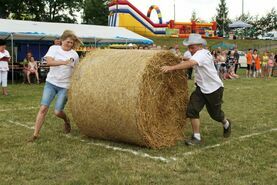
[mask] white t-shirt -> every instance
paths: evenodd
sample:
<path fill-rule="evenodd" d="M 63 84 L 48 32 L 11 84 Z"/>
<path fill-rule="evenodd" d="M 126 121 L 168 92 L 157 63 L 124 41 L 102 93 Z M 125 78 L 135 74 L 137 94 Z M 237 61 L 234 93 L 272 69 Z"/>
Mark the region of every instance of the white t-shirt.
<path fill-rule="evenodd" d="M 9 69 L 8 62 L 6 61 L 1 61 L 1 58 L 6 57 L 10 58 L 10 55 L 8 51 L 6 50 L 2 51 L 4 52 L 0 52 L 0 71 L 9 71 Z"/>
<path fill-rule="evenodd" d="M 215 68 L 212 55 L 209 51 L 205 49 L 202 49 L 198 51 L 190 58 L 195 61 L 199 64 L 195 66 L 195 80 L 197 84 L 200 88 L 202 93 L 207 94 L 209 94 L 215 91 L 221 87 L 223 87 L 223 83 L 219 77 Z"/>
<path fill-rule="evenodd" d="M 184 54 L 184 58 L 189 59 L 192 57 L 191 53 L 188 49 Z"/>
<path fill-rule="evenodd" d="M 45 56 L 46 57 L 51 57 L 55 59 L 53 60 L 59 61 L 59 60 L 63 61 L 70 60 L 72 57 L 74 60 L 75 61 L 71 63 L 73 64 L 68 65 L 52 66 L 50 66 L 50 70 L 47 76 L 46 81 L 56 86 L 68 89 L 70 84 L 70 79 L 72 75 L 74 66 L 79 62 L 79 57 L 76 51 L 72 50 L 68 51 L 64 51 L 61 47 L 61 46 L 60 46 L 55 45 L 51 46 Z"/>

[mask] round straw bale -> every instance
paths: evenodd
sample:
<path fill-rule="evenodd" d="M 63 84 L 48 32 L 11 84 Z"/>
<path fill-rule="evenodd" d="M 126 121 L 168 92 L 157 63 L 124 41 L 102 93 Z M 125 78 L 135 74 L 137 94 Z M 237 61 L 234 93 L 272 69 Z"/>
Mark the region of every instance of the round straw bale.
<path fill-rule="evenodd" d="M 183 130 L 185 122 L 185 114 L 188 94 L 187 89 L 187 82 L 184 71 L 178 71 L 167 73 L 162 73 L 159 68 L 164 65 L 171 65 L 176 64 L 180 61 L 171 53 L 166 51 L 140 50 L 97 50 L 88 54 L 76 67 L 72 79 L 69 96 L 69 102 L 73 118 L 82 133 L 93 138 L 125 142 L 152 148 L 160 148 L 175 145 L 177 141 L 183 139 Z"/>

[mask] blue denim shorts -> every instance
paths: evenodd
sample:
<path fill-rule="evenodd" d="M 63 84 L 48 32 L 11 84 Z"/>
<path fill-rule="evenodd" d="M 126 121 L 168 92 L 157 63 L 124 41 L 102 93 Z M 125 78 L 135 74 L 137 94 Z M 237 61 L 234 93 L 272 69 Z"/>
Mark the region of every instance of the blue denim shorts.
<path fill-rule="evenodd" d="M 44 87 L 43 96 L 42 95 L 41 105 L 45 105 L 45 106 L 49 107 L 51 103 L 57 94 L 57 101 L 56 99 L 55 109 L 56 111 L 60 111 L 64 110 L 65 105 L 67 102 L 67 95 L 68 89 L 59 87 L 52 84 L 48 82 L 47 81 Z"/>

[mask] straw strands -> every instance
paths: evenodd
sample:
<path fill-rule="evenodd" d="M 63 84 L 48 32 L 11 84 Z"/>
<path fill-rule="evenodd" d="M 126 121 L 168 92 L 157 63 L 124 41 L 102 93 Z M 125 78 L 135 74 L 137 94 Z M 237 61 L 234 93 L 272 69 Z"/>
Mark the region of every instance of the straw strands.
<path fill-rule="evenodd" d="M 69 95 L 69 102 L 73 118 L 82 133 L 93 138 L 124 142 L 152 148 L 161 148 L 175 145 L 177 141 L 183 139 L 183 130 L 185 122 L 185 114 L 188 94 L 187 91 L 187 83 L 184 71 L 178 71 L 165 74 L 160 71 L 160 66 L 177 64 L 180 60 L 171 53 L 166 51 L 140 50 L 96 50 L 87 55 L 76 67 L 73 75 Z"/>

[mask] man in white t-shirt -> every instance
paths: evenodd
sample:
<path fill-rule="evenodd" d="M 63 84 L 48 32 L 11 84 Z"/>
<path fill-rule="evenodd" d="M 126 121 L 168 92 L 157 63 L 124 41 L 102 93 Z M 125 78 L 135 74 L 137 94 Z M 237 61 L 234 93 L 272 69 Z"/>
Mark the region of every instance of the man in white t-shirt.
<path fill-rule="evenodd" d="M 191 119 L 191 121 L 193 132 L 191 139 L 187 140 L 185 144 L 189 145 L 201 144 L 200 127 L 200 123 L 199 114 L 205 105 L 211 118 L 223 124 L 223 136 L 227 138 L 231 133 L 231 124 L 230 120 L 226 119 L 224 113 L 221 109 L 223 93 L 224 88 L 223 83 L 219 77 L 213 63 L 213 58 L 211 54 L 207 49 L 203 49 L 203 45 L 206 45 L 206 41 L 198 34 L 190 34 L 189 38 L 182 43 L 187 46 L 192 56 L 188 61 L 172 66 L 165 66 L 161 67 L 162 72 L 167 72 L 194 67 L 195 71 L 195 77 L 196 87 L 195 91 L 191 94 L 189 103 L 187 109 L 187 117 Z"/>

